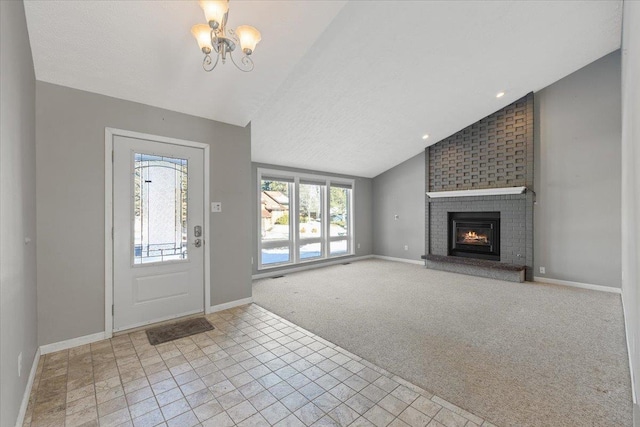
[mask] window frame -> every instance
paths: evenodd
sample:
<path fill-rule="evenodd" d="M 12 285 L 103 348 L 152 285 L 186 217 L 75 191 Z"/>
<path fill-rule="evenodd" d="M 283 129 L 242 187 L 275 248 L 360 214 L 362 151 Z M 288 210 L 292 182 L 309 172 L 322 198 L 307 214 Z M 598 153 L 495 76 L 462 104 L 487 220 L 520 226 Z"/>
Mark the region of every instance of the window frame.
<path fill-rule="evenodd" d="M 257 236 L 257 267 L 258 271 L 335 259 L 354 255 L 354 205 L 355 179 L 308 173 L 304 173 L 275 169 L 257 168 Z M 289 239 L 270 241 L 265 245 L 262 240 L 262 181 L 265 177 L 293 181 L 290 185 L 289 198 Z M 321 185 L 321 218 L 322 236 L 318 237 L 302 239 L 300 236 L 299 207 L 301 180 L 303 184 L 314 183 Z M 331 184 L 335 184 L 350 188 L 348 203 L 348 221 L 347 236 L 330 236 L 330 192 Z M 289 261 L 265 264 L 262 263 L 262 250 L 271 247 L 282 247 L 289 246 Z M 316 243 L 319 241 L 321 245 L 321 256 L 301 259 L 300 254 L 300 247 L 310 243 Z M 347 240 L 347 252 L 336 255 L 330 255 L 330 242 Z"/>

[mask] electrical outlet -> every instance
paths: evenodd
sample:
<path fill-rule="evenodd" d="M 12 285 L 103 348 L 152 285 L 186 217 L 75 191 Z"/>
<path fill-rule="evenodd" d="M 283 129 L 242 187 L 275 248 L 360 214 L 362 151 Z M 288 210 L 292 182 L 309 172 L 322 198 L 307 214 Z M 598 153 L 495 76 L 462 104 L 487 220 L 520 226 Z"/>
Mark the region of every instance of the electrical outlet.
<path fill-rule="evenodd" d="M 217 213 L 218 212 L 222 212 L 222 207 L 221 202 L 212 202 L 211 205 L 211 212 Z"/>
<path fill-rule="evenodd" d="M 539 267 L 539 270 L 540 274 L 546 274 L 546 270 L 545 267 L 541 267 L 543 266 Z"/>
<path fill-rule="evenodd" d="M 20 352 L 18 356 L 18 376 L 21 377 L 22 367 L 22 352 Z"/>
<path fill-rule="evenodd" d="M 409 248 L 408 245 L 405 245 L 404 248 L 405 251 L 408 251 Z"/>

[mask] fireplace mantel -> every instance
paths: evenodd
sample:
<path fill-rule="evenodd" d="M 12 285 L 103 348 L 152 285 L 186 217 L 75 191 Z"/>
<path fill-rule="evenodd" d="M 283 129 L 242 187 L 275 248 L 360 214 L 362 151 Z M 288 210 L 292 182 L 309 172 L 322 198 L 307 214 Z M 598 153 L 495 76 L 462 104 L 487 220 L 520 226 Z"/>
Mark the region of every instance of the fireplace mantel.
<path fill-rule="evenodd" d="M 527 188 L 523 186 L 524 187 L 514 187 L 492 188 L 483 189 L 465 190 L 447 191 L 427 192 L 426 195 L 430 198 L 460 197 L 486 196 L 499 195 L 506 195 L 521 194 L 525 192 Z"/>

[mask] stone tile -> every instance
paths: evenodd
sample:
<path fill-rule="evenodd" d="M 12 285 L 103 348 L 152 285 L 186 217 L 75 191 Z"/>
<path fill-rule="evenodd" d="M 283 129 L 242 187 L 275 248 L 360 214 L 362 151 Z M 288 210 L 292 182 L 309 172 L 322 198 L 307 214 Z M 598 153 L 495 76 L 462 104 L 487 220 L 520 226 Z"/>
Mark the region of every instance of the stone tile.
<path fill-rule="evenodd" d="M 191 409 L 187 401 L 183 398 L 180 399 L 168 404 L 161 407 L 162 412 L 164 417 L 168 420 L 188 411 L 192 410 Z"/>
<path fill-rule="evenodd" d="M 131 419 L 128 409 L 124 408 L 100 418 L 99 419 L 99 423 L 101 427 L 113 427 L 118 426 L 125 423 Z"/>
<path fill-rule="evenodd" d="M 411 406 L 430 417 L 434 417 L 438 412 L 441 408 L 441 406 L 429 399 L 423 396 L 419 396 L 411 405 Z"/>
<path fill-rule="evenodd" d="M 71 414 L 72 415 L 67 414 L 65 418 L 65 427 L 72 427 L 87 426 L 92 424 L 90 423 L 94 423 L 93 425 L 97 426 L 98 416 L 96 407 L 92 406 L 78 412 Z"/>
<path fill-rule="evenodd" d="M 311 426 L 313 427 L 339 427 L 340 425 L 328 415 L 326 415 Z"/>
<path fill-rule="evenodd" d="M 305 405 L 308 401 L 303 395 L 296 391 L 281 399 L 281 403 L 285 405 L 289 410 L 293 412 Z"/>
<path fill-rule="evenodd" d="M 381 406 L 375 405 L 368 411 L 364 415 L 364 417 L 377 427 L 386 427 L 396 417 L 385 410 Z"/>
<path fill-rule="evenodd" d="M 97 406 L 97 411 L 100 417 L 103 417 L 109 414 L 120 410 L 128 406 L 127 402 L 124 396 L 120 396 L 116 398 L 102 403 Z"/>
<path fill-rule="evenodd" d="M 430 421 L 430 417 L 415 409 L 411 407 L 407 407 L 399 416 L 400 419 L 412 427 L 423 427 L 427 425 Z"/>
<path fill-rule="evenodd" d="M 178 415 L 178 416 L 167 421 L 168 427 L 193 427 L 199 424 L 199 420 L 193 412 L 194 411 L 189 411 Z"/>
<path fill-rule="evenodd" d="M 419 397 L 419 394 L 415 392 L 404 386 L 400 385 L 391 392 L 392 395 L 408 404 L 410 404 Z"/>
<path fill-rule="evenodd" d="M 129 406 L 129 410 L 132 418 L 136 418 L 152 411 L 159 409 L 159 407 L 155 398 L 153 397 L 142 401 Z"/>
<path fill-rule="evenodd" d="M 371 384 L 362 390 L 361 389 L 360 393 L 371 400 L 376 403 L 386 396 L 388 392 L 386 392 L 375 385 Z"/>
<path fill-rule="evenodd" d="M 164 418 L 162 415 L 161 411 L 158 409 L 133 419 L 133 423 L 134 427 L 154 427 L 164 422 Z"/>
<path fill-rule="evenodd" d="M 296 390 L 287 383 L 283 381 L 281 381 L 281 382 L 273 386 L 268 389 L 270 393 L 274 395 L 277 399 L 281 399 L 295 391 Z"/>
<path fill-rule="evenodd" d="M 312 382 L 310 382 L 310 383 L 299 389 L 298 391 L 307 398 L 307 399 L 312 400 L 325 393 L 325 391 L 323 388 Z"/>
<path fill-rule="evenodd" d="M 223 409 L 227 410 L 241 403 L 246 400 L 244 396 L 237 390 L 234 390 L 230 392 L 217 398 L 218 403 L 223 407 Z"/>
<path fill-rule="evenodd" d="M 160 394 L 155 396 L 158 402 L 161 407 L 169 404 L 183 398 L 182 393 L 179 388 L 176 388 Z"/>
<path fill-rule="evenodd" d="M 267 390 L 263 390 L 263 391 L 253 396 L 248 399 L 251 404 L 259 411 L 271 405 L 278 400 Z"/>
<path fill-rule="evenodd" d="M 190 395 L 186 396 L 185 397 L 191 407 L 195 408 L 203 404 L 215 399 L 212 393 L 207 389 L 202 390 Z"/>
<path fill-rule="evenodd" d="M 263 427 L 268 426 L 268 422 L 263 418 L 261 414 L 257 413 L 238 424 L 238 427 Z"/>
<path fill-rule="evenodd" d="M 272 425 L 285 418 L 291 414 L 291 413 L 283 404 L 279 402 L 275 402 L 275 403 L 267 407 L 260 411 L 261 415 Z"/>
<path fill-rule="evenodd" d="M 296 416 L 292 414 L 275 424 L 274 427 L 305 427 L 305 424 L 296 417 Z"/>
<path fill-rule="evenodd" d="M 196 416 L 201 422 L 209 419 L 225 411 L 220 404 L 216 400 L 212 400 L 199 406 L 193 409 L 193 411 Z"/>
<path fill-rule="evenodd" d="M 447 427 L 464 427 L 468 420 L 462 416 L 446 408 L 443 408 L 432 418 Z"/>
<path fill-rule="evenodd" d="M 399 416 L 408 406 L 406 403 L 401 400 L 390 394 L 379 401 L 378 405 L 395 416 Z"/>
<path fill-rule="evenodd" d="M 233 427 L 235 424 L 226 412 L 223 412 L 203 422 L 202 425 L 204 427 Z"/>
<path fill-rule="evenodd" d="M 343 383 L 342 383 L 328 391 L 337 398 L 343 401 L 345 401 L 356 394 L 356 391 L 353 390 Z"/>
<path fill-rule="evenodd" d="M 318 407 L 310 402 L 293 412 L 297 418 L 305 424 L 305 425 L 310 426 L 325 415 L 323 410 Z"/>
<path fill-rule="evenodd" d="M 360 394 L 356 394 L 348 399 L 345 403 L 361 415 L 362 415 L 370 409 L 376 404 L 364 396 Z"/>
<path fill-rule="evenodd" d="M 228 414 L 235 423 L 238 423 L 249 417 L 257 412 L 255 408 L 247 401 L 243 401 L 243 402 L 227 410 Z"/>
<path fill-rule="evenodd" d="M 378 377 L 373 383 L 378 387 L 384 390 L 389 393 L 396 389 L 399 385 L 397 382 L 385 376 L 378 376 Z M 374 372 L 376 371 L 371 371 Z"/>
<path fill-rule="evenodd" d="M 332 410 L 328 415 L 341 426 L 347 426 L 358 418 L 359 418 L 359 414 L 348 406 L 343 403 Z"/>

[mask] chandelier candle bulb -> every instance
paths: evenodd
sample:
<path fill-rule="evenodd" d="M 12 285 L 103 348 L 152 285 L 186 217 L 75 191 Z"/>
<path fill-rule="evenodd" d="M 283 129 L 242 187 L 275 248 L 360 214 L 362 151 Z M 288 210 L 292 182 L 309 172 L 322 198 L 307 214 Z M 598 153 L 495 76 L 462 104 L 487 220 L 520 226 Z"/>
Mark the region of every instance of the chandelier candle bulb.
<path fill-rule="evenodd" d="M 261 35 L 259 31 L 255 28 L 251 26 L 247 25 L 240 25 L 235 31 L 240 43 L 242 51 L 247 55 L 251 55 L 255 48 L 257 44 L 261 39 Z"/>
<path fill-rule="evenodd" d="M 207 54 L 211 53 L 212 49 L 211 38 L 211 31 L 209 26 L 205 24 L 197 24 L 192 27 L 191 32 L 196 39 L 199 47 L 203 53 Z"/>
<path fill-rule="evenodd" d="M 205 17 L 209 25 L 213 29 L 217 29 L 221 25 L 222 25 L 229 8 L 228 0 L 200 0 L 199 3 L 205 14 Z"/>

